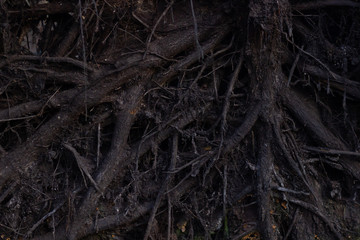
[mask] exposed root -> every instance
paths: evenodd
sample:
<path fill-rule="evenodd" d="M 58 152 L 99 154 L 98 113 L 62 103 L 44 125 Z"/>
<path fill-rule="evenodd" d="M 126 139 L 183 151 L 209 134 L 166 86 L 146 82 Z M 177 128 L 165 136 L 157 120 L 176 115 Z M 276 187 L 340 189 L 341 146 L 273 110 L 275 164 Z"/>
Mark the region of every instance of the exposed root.
<path fill-rule="evenodd" d="M 145 1 L 83 0 L 75 2 L 27 1 L 1 1 L 0 8 L 0 161 L 0 238 L 67 239 L 232 239 L 338 239 L 358 237 L 360 164 L 359 158 L 359 73 L 360 9 L 355 1 L 323 1 L 311 2 L 287 0 L 211 1 Z"/>

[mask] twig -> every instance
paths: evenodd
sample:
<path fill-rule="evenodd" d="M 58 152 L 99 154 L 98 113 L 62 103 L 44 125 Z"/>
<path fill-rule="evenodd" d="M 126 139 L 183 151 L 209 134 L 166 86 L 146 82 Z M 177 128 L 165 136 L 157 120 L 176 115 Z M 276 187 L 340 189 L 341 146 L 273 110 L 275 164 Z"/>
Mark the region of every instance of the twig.
<path fill-rule="evenodd" d="M 112 28 L 112 29 L 105 37 L 102 41 L 102 44 L 105 44 L 107 40 L 111 35 L 114 31 L 117 26 L 118 26 L 119 22 L 117 22 Z"/>
<path fill-rule="evenodd" d="M 328 217 L 323 214 L 317 207 L 309 203 L 299 200 L 295 198 L 289 197 L 289 202 L 293 203 L 306 209 L 312 212 L 318 216 L 325 224 L 327 224 L 330 229 L 338 239 L 343 239 L 343 238 L 339 232 L 334 228 L 334 226 L 328 218 Z"/>
<path fill-rule="evenodd" d="M 294 159 L 291 155 L 284 142 L 282 139 L 280 132 L 280 123 L 278 119 L 274 118 L 275 125 L 274 123 L 273 128 L 273 130 L 275 134 L 276 140 L 280 148 L 283 153 L 285 158 L 289 164 L 295 171 L 302 180 L 307 187 L 315 198 L 317 198 L 317 197 L 314 190 L 311 185 L 310 185 L 305 171 L 303 166 L 301 162 L 299 160 L 299 167 L 296 163 Z"/>
<path fill-rule="evenodd" d="M 198 61 L 198 52 L 194 51 L 186 57 L 181 61 L 169 67 L 169 70 L 162 75 L 164 76 L 160 79 L 162 80 L 156 81 L 160 84 L 164 84 L 163 83 L 169 80 L 177 74 L 179 70 L 185 69 L 193 64 L 197 61 Z M 211 51 L 216 45 L 220 43 L 220 42 L 228 31 L 228 26 L 223 26 L 220 31 L 219 30 L 216 34 L 215 33 L 213 38 L 209 39 L 204 45 L 204 52 L 207 53 Z M 223 49 L 215 53 L 214 56 L 221 53 Z M 224 49 L 229 47 L 230 49 L 231 45 L 230 45 Z"/>
<path fill-rule="evenodd" d="M 360 86 L 358 82 L 354 81 L 351 80 L 345 77 L 343 77 L 335 73 L 332 75 L 336 77 L 333 81 L 332 87 L 345 92 L 345 90 L 348 94 L 357 99 L 360 99 Z M 303 64 L 302 69 L 306 72 L 317 77 L 327 79 L 327 83 L 328 87 L 327 91 L 329 91 L 329 81 L 330 79 L 328 73 L 324 70 L 323 70 L 319 67 L 312 66 Z M 340 87 L 337 83 L 341 84 L 341 86 Z"/>
<path fill-rule="evenodd" d="M 35 115 L 28 116 L 22 117 L 13 118 L 5 119 L 0 119 L 0 122 L 4 122 L 13 121 L 27 119 L 36 117 L 38 116 L 37 114 Z"/>
<path fill-rule="evenodd" d="M 86 162 L 89 162 L 89 160 L 81 156 L 76 150 L 76 149 L 71 146 L 71 145 L 63 143 L 63 146 L 72 152 L 74 156 L 79 168 L 82 174 L 83 173 L 84 173 L 93 185 L 97 191 L 101 193 L 103 192 L 99 187 L 98 185 L 92 177 L 90 173 L 89 172 L 89 167 Z M 86 181 L 84 179 L 84 181 L 86 185 Z"/>
<path fill-rule="evenodd" d="M 309 196 L 311 194 L 307 193 L 309 192 L 297 191 L 283 187 L 276 186 L 272 186 L 273 189 L 283 192 L 289 192 L 287 193 L 297 194 Z"/>
<path fill-rule="evenodd" d="M 228 50 L 232 46 L 234 39 L 234 35 L 229 45 L 213 54 L 204 61 L 200 70 L 192 83 L 190 84 L 189 89 L 189 90 L 194 88 L 193 87 L 201 77 L 205 78 L 207 75 L 211 74 L 215 75 L 215 71 L 223 67 L 223 65 L 219 66 L 215 68 L 213 59 L 214 60 L 215 56 L 216 56 Z M 182 68 L 187 67 L 185 66 L 190 65 L 188 61 L 185 61 L 175 64 L 175 66 L 171 68 L 171 73 L 168 75 L 173 74 Z M 210 50 L 213 45 L 212 41 L 209 42 L 211 43 L 206 43 L 203 48 L 205 53 L 206 53 Z M 182 100 L 190 94 L 189 91 L 182 95 L 177 104 L 176 103 L 174 108 L 175 108 L 180 104 L 181 104 Z M 206 68 L 210 66 L 212 64 L 213 69 L 212 70 L 212 71 L 204 76 L 203 77 L 202 74 Z M 196 52 L 190 55 L 193 59 L 197 59 L 197 52 Z M 217 89 L 215 92 L 216 95 L 216 99 L 218 99 L 217 93 Z M 164 76 L 168 79 L 170 77 L 168 76 Z M 214 87 L 216 87 L 216 84 L 214 84 Z M 219 124 L 217 122 L 215 125 Z"/>
<path fill-rule="evenodd" d="M 206 61 L 206 62 L 202 64 L 202 66 L 200 70 L 197 74 L 197 75 L 192 83 L 190 84 L 189 89 L 193 89 L 193 86 L 197 83 L 201 76 L 204 71 L 208 66 L 209 61 Z"/>
<path fill-rule="evenodd" d="M 356 152 L 349 151 L 339 150 L 324 148 L 320 148 L 308 146 L 304 146 L 303 149 L 308 150 L 314 152 L 327 154 L 340 155 L 348 155 L 353 156 L 360 157 L 360 153 Z"/>
<path fill-rule="evenodd" d="M 149 135 L 148 132 L 149 125 L 148 123 L 145 129 L 142 137 L 139 144 L 138 145 L 138 151 L 136 152 L 135 163 L 135 170 L 134 170 L 137 175 L 139 172 L 138 168 L 139 164 L 139 150 L 141 149 L 142 145 L 146 139 L 152 136 L 151 132 Z M 153 134 L 155 134 L 154 132 Z"/>
<path fill-rule="evenodd" d="M 299 208 L 296 208 L 292 221 L 288 229 L 288 230 L 285 235 L 283 239 L 281 240 L 287 240 L 287 239 L 291 232 L 294 226 L 298 219 L 299 215 Z"/>
<path fill-rule="evenodd" d="M 129 34 L 131 36 L 135 39 L 139 41 L 140 43 L 145 44 L 145 42 L 135 35 L 130 32 L 126 30 L 121 28 L 122 27 L 118 27 L 117 29 L 124 32 L 125 34 Z M 115 24 L 118 25 L 118 23 Z"/>
<path fill-rule="evenodd" d="M 78 1 L 79 7 L 79 18 L 80 30 L 82 46 L 82 58 L 84 66 L 87 66 L 86 65 L 86 50 L 85 46 L 84 27 L 82 11 L 82 7 L 81 0 Z M 87 96 L 87 89 L 88 87 L 87 82 L 88 75 L 85 67 L 83 69 L 83 73 L 85 77 L 84 86 L 85 86 L 84 95 L 84 105 L 85 113 L 85 120 L 87 120 L 88 115 Z M 96 5 L 95 3 L 95 7 L 96 9 Z"/>
<path fill-rule="evenodd" d="M 227 168 L 227 164 L 225 164 L 224 167 L 223 185 L 223 210 L 224 228 L 224 238 L 227 239 L 228 237 L 228 232 L 229 230 L 227 224 L 228 224 L 227 219 L 227 212 L 226 208 L 227 204 L 227 186 L 228 182 L 227 178 L 228 172 Z"/>
<path fill-rule="evenodd" d="M 196 196 L 196 192 L 194 193 L 193 193 L 191 197 L 191 201 L 193 208 L 195 212 L 195 216 L 200 222 L 205 232 L 205 239 L 211 239 L 210 237 L 209 226 L 202 216 L 201 215 L 199 210 L 199 206 L 198 201 Z M 190 210 L 187 211 L 191 212 Z"/>
<path fill-rule="evenodd" d="M 17 181 L 16 181 L 12 183 L 8 188 L 0 197 L 0 203 L 14 190 L 18 183 Z"/>
<path fill-rule="evenodd" d="M 101 139 L 101 123 L 98 123 L 98 127 L 97 132 L 98 130 L 97 139 L 97 152 L 96 159 L 97 169 L 99 166 L 100 153 Z"/>
<path fill-rule="evenodd" d="M 183 178 L 183 179 L 179 181 L 177 185 L 168 190 L 167 190 L 166 194 L 168 194 L 179 188 L 189 177 L 193 175 L 193 171 L 191 171 L 184 177 Z"/>
<path fill-rule="evenodd" d="M 170 164 L 168 173 L 165 180 L 158 193 L 156 200 L 149 218 L 147 228 L 143 239 L 146 240 L 149 238 L 151 231 L 153 223 L 157 210 L 160 205 L 162 197 L 165 195 L 165 192 L 168 187 L 169 184 L 172 179 L 173 175 L 171 172 L 175 167 L 176 165 L 178 154 L 178 135 L 176 132 L 173 137 L 172 155 Z"/>
<path fill-rule="evenodd" d="M 307 55 L 313 59 L 326 69 L 332 77 L 336 80 L 340 79 L 338 78 L 343 78 L 342 76 L 338 76 L 337 74 L 332 71 L 331 70 L 327 65 L 310 53 L 302 49 L 304 48 L 300 47 L 294 43 L 294 41 L 288 39 L 287 35 L 286 37 L 287 41 L 288 41 L 294 45 L 297 49 Z"/>
<path fill-rule="evenodd" d="M 43 114 L 44 110 L 47 105 L 54 97 L 59 91 L 61 88 L 60 86 L 49 98 L 41 109 L 39 113 L 37 114 L 38 116 Z"/>
<path fill-rule="evenodd" d="M 216 157 L 212 159 L 205 172 L 203 176 L 204 181 L 206 176 L 209 172 L 211 167 L 213 167 L 214 163 L 219 159 L 222 151 L 224 141 L 224 137 L 226 125 L 226 120 L 228 112 L 230 105 L 230 99 L 235 83 L 238 78 L 243 62 L 243 50 L 238 64 L 237 65 L 232 77 L 228 85 L 224 101 L 223 109 L 221 114 L 221 118 L 220 135 L 221 138 Z"/>
<path fill-rule="evenodd" d="M 36 223 L 29 229 L 26 235 L 29 236 L 31 236 L 33 231 L 49 217 L 53 215 L 59 208 L 63 206 L 66 201 L 67 200 L 64 200 L 62 201 L 50 212 L 45 215 Z"/>
<path fill-rule="evenodd" d="M 195 37 L 196 47 L 199 52 L 199 58 L 202 59 L 204 58 L 204 53 L 199 41 L 198 27 L 196 18 L 194 9 L 193 2 L 194 1 L 190 0 L 191 8 L 192 15 L 194 23 L 194 31 Z"/>
<path fill-rule="evenodd" d="M 15 233 L 20 236 L 25 237 L 26 237 L 26 235 L 19 232 L 15 229 L 0 223 L 0 226 L 3 228 L 5 228 Z"/>
<path fill-rule="evenodd" d="M 240 52 L 242 52 L 240 57 L 239 62 L 228 85 L 224 101 L 223 109 L 221 115 L 221 124 L 220 129 L 223 135 L 226 127 L 226 120 L 228 112 L 230 105 L 230 99 L 235 83 L 238 79 L 239 74 L 242 67 L 243 61 L 243 51 Z"/>
<path fill-rule="evenodd" d="M 154 34 L 157 27 L 162 19 L 166 14 L 172 6 L 174 2 L 174 0 L 172 0 L 168 5 L 167 7 L 162 13 L 153 27 L 151 32 L 146 43 L 146 48 L 143 58 L 144 60 L 148 52 L 149 47 L 152 37 Z"/>
<path fill-rule="evenodd" d="M 132 12 L 132 16 L 147 28 L 150 29 L 149 25 L 147 24 L 143 21 L 136 15 L 134 11 Z"/>
<path fill-rule="evenodd" d="M 300 51 L 299 50 L 298 54 L 297 54 L 293 64 L 290 70 L 290 73 L 289 74 L 287 86 L 289 87 L 290 85 L 291 80 L 295 69 L 297 65 L 300 55 Z M 304 45 L 302 45 L 301 50 L 303 50 Z"/>
<path fill-rule="evenodd" d="M 96 34 L 99 30 L 99 23 L 100 17 L 97 7 L 97 2 L 94 0 L 92 0 L 93 5 L 94 5 L 96 16 L 97 16 L 95 28 L 95 32 Z"/>

